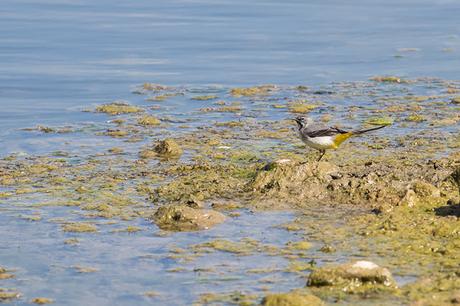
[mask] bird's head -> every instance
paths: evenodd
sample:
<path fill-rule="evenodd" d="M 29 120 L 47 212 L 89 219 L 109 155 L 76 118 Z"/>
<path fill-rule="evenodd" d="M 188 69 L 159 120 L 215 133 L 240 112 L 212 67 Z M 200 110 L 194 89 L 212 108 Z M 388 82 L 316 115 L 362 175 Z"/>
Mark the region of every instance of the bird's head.
<path fill-rule="evenodd" d="M 305 117 L 299 116 L 293 119 L 297 124 L 299 129 L 303 128 L 311 124 L 312 123 L 312 119 L 308 117 Z"/>

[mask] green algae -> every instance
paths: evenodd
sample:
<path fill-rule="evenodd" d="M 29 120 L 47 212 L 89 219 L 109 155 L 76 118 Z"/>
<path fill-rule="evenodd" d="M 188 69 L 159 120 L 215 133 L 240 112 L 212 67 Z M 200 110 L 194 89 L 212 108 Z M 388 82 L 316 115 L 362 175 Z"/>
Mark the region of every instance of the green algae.
<path fill-rule="evenodd" d="M 75 222 L 75 223 L 64 224 L 62 227 L 63 231 L 68 232 L 82 233 L 86 233 L 97 232 L 97 228 L 94 224 L 84 223 L 79 223 Z"/>
<path fill-rule="evenodd" d="M 172 139 L 166 139 L 161 141 L 156 144 L 153 150 L 158 154 L 164 157 L 179 157 L 182 153 L 183 152 L 179 145 Z"/>
<path fill-rule="evenodd" d="M 18 292 L 17 292 L 2 288 L 0 288 L 0 302 L 10 302 L 11 300 L 19 298 L 21 294 Z"/>
<path fill-rule="evenodd" d="M 164 162 L 159 165 L 154 161 L 138 160 L 132 155 L 130 146 L 118 151 L 89 158 L 77 156 L 81 163 L 69 162 L 66 156 L 60 161 L 53 158 L 38 158 L 22 159 L 11 156 L 1 162 L 0 180 L 7 188 L 3 193 L 2 205 L 16 199 L 22 201 L 36 195 L 55 198 L 50 205 L 73 205 L 78 213 L 86 217 L 121 218 L 149 218 L 159 205 L 182 204 L 204 206 L 211 204 L 213 208 L 221 210 L 245 208 L 267 210 L 288 208 L 301 214 L 311 214 L 312 208 L 329 209 L 331 218 L 326 224 L 317 219 L 311 224 L 291 223 L 285 228 L 301 232 L 311 228 L 316 229 L 311 236 L 302 237 L 336 252 L 325 254 L 330 262 L 341 256 L 369 256 L 386 266 L 397 275 L 410 275 L 417 279 L 417 289 L 402 287 L 399 293 L 390 292 L 387 297 L 377 295 L 376 301 L 387 302 L 390 296 L 398 295 L 398 302 L 419 301 L 429 303 L 447 303 L 455 298 L 455 268 L 458 263 L 458 186 L 454 177 L 448 178 L 459 158 L 444 156 L 449 152 L 446 143 L 455 148 L 456 130 L 455 104 L 447 102 L 450 97 L 435 98 L 418 94 L 408 98 L 407 91 L 402 91 L 387 99 L 376 99 L 373 108 L 355 108 L 351 117 L 343 113 L 340 107 L 333 109 L 339 119 L 346 121 L 346 125 L 358 124 L 370 114 L 385 117 L 390 111 L 395 125 L 404 135 L 387 141 L 373 135 L 368 141 L 354 141 L 326 157 L 334 171 L 316 171 L 305 149 L 299 145 L 294 132 L 286 128 L 286 122 L 269 119 L 260 122 L 244 119 L 241 124 L 217 125 L 170 135 L 187 154 L 181 161 Z M 282 251 L 271 250 L 270 252 L 291 260 L 293 272 L 307 274 L 308 263 L 302 261 L 308 253 L 317 257 L 315 249 L 296 250 L 287 244 Z M 266 93 L 243 96 L 238 112 L 250 113 L 256 109 L 243 101 L 257 102 L 270 106 L 272 89 Z M 352 204 L 364 210 L 337 227 L 332 217 L 346 204 Z M 139 114 L 127 114 L 124 122 L 110 122 L 116 130 L 127 131 L 126 137 L 130 137 Z M 427 119 L 417 124 L 418 131 L 405 129 L 413 124 L 403 122 L 414 113 Z M 326 291 L 317 293 L 329 301 L 335 297 L 350 302 L 350 297 Z M 235 120 L 240 114 L 200 114 L 221 120 Z M 139 137 L 158 139 L 153 129 L 139 128 Z M 367 94 L 359 96 L 355 89 L 345 92 L 338 87 L 339 94 L 345 96 L 373 97 Z M 311 188 L 319 194 L 317 198 L 298 188 Z M 352 289 L 366 298 L 369 288 L 365 285 L 364 290 Z M 251 252 L 268 249 L 260 243 L 252 243 L 256 246 Z M 269 111 L 283 114 L 287 110 L 267 107 Z M 283 159 L 290 159 L 284 166 L 272 161 Z M 201 247 L 199 251 L 218 251 L 213 247 Z M 314 102 L 308 92 L 304 92 L 301 97 Z M 153 158 L 159 157 L 153 147 L 149 147 Z M 322 109 L 312 111 L 313 116 L 320 116 Z M 325 107 L 331 107 L 323 94 Z M 40 199 L 39 208 L 48 201 Z M 445 129 L 441 126 L 450 126 L 450 135 Z M 222 251 L 230 246 L 221 243 Z M 429 288 L 422 289 L 420 284 L 428 284 Z M 232 104 L 215 104 L 226 108 Z M 323 121 L 331 120 L 326 114 Z M 431 282 L 425 281 L 432 274 Z M 380 84 L 375 86 L 399 86 Z M 231 119 L 219 119 L 228 115 Z M 237 255 L 244 253 L 228 252 Z M 436 115 L 430 114 L 435 109 Z"/>
<path fill-rule="evenodd" d="M 384 83 L 398 83 L 396 84 L 403 83 L 407 83 L 407 81 L 399 77 L 395 76 L 376 76 L 371 78 L 372 81 Z"/>
<path fill-rule="evenodd" d="M 391 125 L 395 122 L 394 121 L 392 118 L 388 117 L 373 117 L 366 120 L 365 123 L 371 125 Z"/>
<path fill-rule="evenodd" d="M 426 118 L 424 116 L 417 114 L 413 114 L 409 115 L 406 119 L 407 121 L 414 122 L 421 122 L 426 121 Z"/>
<path fill-rule="evenodd" d="M 214 95 L 203 95 L 201 96 L 197 96 L 191 97 L 191 100 L 204 101 L 213 100 L 218 98 L 218 96 Z"/>
<path fill-rule="evenodd" d="M 122 102 L 113 102 L 113 103 L 101 105 L 96 107 L 95 111 L 97 112 L 104 113 L 111 115 L 127 114 L 143 112 L 144 111 L 142 108 L 135 106 Z"/>
<path fill-rule="evenodd" d="M 266 295 L 263 299 L 261 305 L 268 306 L 321 306 L 325 305 L 323 301 L 319 298 L 313 295 L 303 291 L 299 290 L 295 290 L 287 293 L 271 293 Z"/>
<path fill-rule="evenodd" d="M 36 297 L 38 298 L 34 298 L 29 302 L 36 304 L 41 305 L 54 303 L 54 300 L 49 298 L 43 297 Z"/>
<path fill-rule="evenodd" d="M 276 90 L 276 87 L 273 85 L 260 85 L 262 86 L 258 86 L 243 88 L 234 88 L 230 90 L 230 94 L 235 97 L 248 97 L 262 95 L 266 95 L 270 93 L 272 91 Z"/>
<path fill-rule="evenodd" d="M 236 113 L 240 112 L 244 110 L 239 102 L 232 102 L 232 103 L 228 105 L 224 105 L 219 107 L 209 107 L 201 108 L 200 111 L 205 113 L 210 112 L 229 113 Z"/>
<path fill-rule="evenodd" d="M 150 91 L 162 91 L 170 89 L 170 87 L 164 85 L 152 83 L 145 83 L 142 85 L 142 89 Z"/>
<path fill-rule="evenodd" d="M 157 118 L 153 116 L 145 116 L 138 118 L 137 122 L 139 125 L 146 126 L 157 126 L 161 124 L 161 121 Z"/>
<path fill-rule="evenodd" d="M 293 101 L 288 103 L 288 108 L 291 113 L 298 113 L 303 114 L 308 113 L 317 108 L 319 106 L 315 104 L 311 104 L 306 101 Z"/>

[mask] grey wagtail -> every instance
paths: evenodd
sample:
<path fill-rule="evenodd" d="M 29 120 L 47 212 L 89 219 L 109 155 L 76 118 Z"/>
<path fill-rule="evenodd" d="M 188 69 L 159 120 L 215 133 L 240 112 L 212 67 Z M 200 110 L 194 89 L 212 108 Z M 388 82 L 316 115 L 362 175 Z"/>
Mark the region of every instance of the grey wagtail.
<path fill-rule="evenodd" d="M 320 161 L 324 155 L 327 149 L 337 149 L 340 144 L 352 136 L 359 135 L 368 132 L 380 129 L 386 127 L 384 125 L 369 129 L 350 131 L 346 131 L 336 127 L 328 127 L 323 124 L 313 122 L 312 118 L 304 117 L 297 117 L 294 119 L 298 126 L 298 132 L 301 139 L 305 144 L 320 151 L 320 158 L 316 161 Z"/>

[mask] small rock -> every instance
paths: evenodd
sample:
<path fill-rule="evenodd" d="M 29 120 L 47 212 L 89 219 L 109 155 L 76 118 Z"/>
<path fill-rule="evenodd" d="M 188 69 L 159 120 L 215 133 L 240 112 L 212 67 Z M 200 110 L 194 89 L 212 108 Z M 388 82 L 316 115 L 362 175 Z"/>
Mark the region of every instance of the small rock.
<path fill-rule="evenodd" d="M 450 101 L 455 104 L 460 104 L 460 96 L 457 96 L 455 97 Z"/>
<path fill-rule="evenodd" d="M 214 210 L 198 209 L 183 205 L 169 205 L 167 206 L 163 206 L 159 208 L 152 218 L 158 227 L 165 230 L 180 231 L 190 231 L 205 230 L 210 228 L 215 225 L 222 223 L 225 219 L 225 215 Z"/>
<path fill-rule="evenodd" d="M 154 150 L 156 153 L 165 157 L 179 157 L 182 153 L 183 152 L 179 145 L 173 140 L 171 139 L 166 139 L 164 140 L 159 142 L 154 148 Z"/>
<path fill-rule="evenodd" d="M 337 266 L 332 266 L 320 268 L 312 272 L 309 277 L 307 284 L 307 286 L 314 287 L 334 286 L 339 287 L 346 287 L 351 285 L 358 286 L 365 284 L 376 285 L 382 285 L 386 287 L 396 287 L 396 284 L 389 270 L 381 267 L 374 263 L 369 261 L 355 261 L 357 262 L 348 263 Z"/>

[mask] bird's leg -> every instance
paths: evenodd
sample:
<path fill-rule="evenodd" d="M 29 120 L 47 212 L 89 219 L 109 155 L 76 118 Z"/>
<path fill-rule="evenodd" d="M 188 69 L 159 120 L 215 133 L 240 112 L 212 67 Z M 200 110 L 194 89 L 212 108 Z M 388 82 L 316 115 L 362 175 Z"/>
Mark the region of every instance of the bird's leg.
<path fill-rule="evenodd" d="M 321 161 L 321 160 L 325 154 L 326 150 L 320 150 L 321 155 L 320 156 L 318 160 L 317 161 L 317 162 Z"/>

